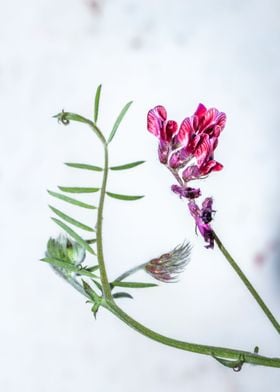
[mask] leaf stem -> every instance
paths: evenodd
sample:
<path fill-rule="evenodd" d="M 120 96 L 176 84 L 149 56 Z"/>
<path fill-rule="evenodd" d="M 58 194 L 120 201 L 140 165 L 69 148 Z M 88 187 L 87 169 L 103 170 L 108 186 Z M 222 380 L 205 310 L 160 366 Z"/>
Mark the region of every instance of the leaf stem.
<path fill-rule="evenodd" d="M 271 322 L 279 334 L 280 332 L 280 326 L 278 322 L 270 310 L 266 305 L 256 290 L 246 276 L 232 257 L 224 246 L 219 238 L 215 232 L 214 234 L 214 238 L 217 245 L 220 250 L 232 267 L 238 275 L 252 295 L 259 305 L 267 317 Z"/>

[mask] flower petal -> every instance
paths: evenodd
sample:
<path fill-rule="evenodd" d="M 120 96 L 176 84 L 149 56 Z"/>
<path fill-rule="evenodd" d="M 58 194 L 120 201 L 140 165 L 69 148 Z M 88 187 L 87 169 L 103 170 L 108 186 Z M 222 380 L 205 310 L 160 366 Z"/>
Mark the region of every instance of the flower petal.
<path fill-rule="evenodd" d="M 225 126 L 227 117 L 226 118 L 226 114 L 222 112 L 219 112 L 219 113 L 216 118 L 216 123 L 219 127 L 220 125 L 221 130 L 223 130 Z"/>
<path fill-rule="evenodd" d="M 200 175 L 205 176 L 203 175 L 208 175 L 210 172 L 215 171 L 219 171 L 223 169 L 223 165 L 218 162 L 214 160 L 210 160 L 204 164 L 200 169 Z"/>
<path fill-rule="evenodd" d="M 166 111 L 164 107 L 159 105 L 149 111 L 147 117 L 147 127 L 148 131 L 155 135 L 157 137 L 159 137 L 164 125 L 164 123 L 167 117 L 167 115 Z"/>
<path fill-rule="evenodd" d="M 164 130 L 166 132 L 161 132 L 161 135 L 162 139 L 167 141 L 170 142 L 175 134 L 177 133 L 178 127 L 177 122 L 172 120 L 170 120 L 166 123 L 165 130 L 163 126 L 162 131 Z"/>
<path fill-rule="evenodd" d="M 205 114 L 207 110 L 205 106 L 202 104 L 200 102 L 194 114 L 195 115 L 199 117 L 200 118 L 205 115 Z"/>
<path fill-rule="evenodd" d="M 213 153 L 211 144 L 209 139 L 209 135 L 205 134 L 204 134 L 194 153 L 195 156 L 197 160 L 198 167 L 201 167 L 205 162 L 209 156 Z"/>
<path fill-rule="evenodd" d="M 182 176 L 183 180 L 186 182 L 190 181 L 191 180 L 195 179 L 199 177 L 200 173 L 199 169 L 197 165 L 192 165 L 190 166 L 189 166 L 183 171 Z"/>
<path fill-rule="evenodd" d="M 175 139 L 175 144 L 179 146 L 186 146 L 188 143 L 191 137 L 191 136 L 194 132 L 194 131 L 191 119 L 189 117 L 184 119 L 180 126 L 179 131 Z"/>

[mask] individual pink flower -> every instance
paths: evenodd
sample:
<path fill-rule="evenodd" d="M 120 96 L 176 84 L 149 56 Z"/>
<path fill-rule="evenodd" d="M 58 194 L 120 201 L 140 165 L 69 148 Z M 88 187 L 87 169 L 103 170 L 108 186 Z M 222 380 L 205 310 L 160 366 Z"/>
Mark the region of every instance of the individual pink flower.
<path fill-rule="evenodd" d="M 148 112 L 147 121 L 147 126 L 149 131 L 156 136 L 159 140 L 159 158 L 160 162 L 165 164 L 167 163 L 171 145 L 173 137 L 176 133 L 178 127 L 176 122 L 171 120 L 166 121 L 167 115 L 165 108 L 162 106 L 157 106 Z"/>

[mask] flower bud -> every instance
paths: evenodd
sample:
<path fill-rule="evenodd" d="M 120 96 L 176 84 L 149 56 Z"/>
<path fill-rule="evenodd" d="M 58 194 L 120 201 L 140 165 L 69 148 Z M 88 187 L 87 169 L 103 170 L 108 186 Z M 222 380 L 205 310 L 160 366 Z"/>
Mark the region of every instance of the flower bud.
<path fill-rule="evenodd" d="M 86 254 L 85 249 L 79 244 L 70 238 L 63 234 L 60 234 L 56 239 L 52 238 L 49 239 L 47 245 L 46 257 L 53 258 L 73 264 L 77 266 L 81 265 L 85 258 Z"/>

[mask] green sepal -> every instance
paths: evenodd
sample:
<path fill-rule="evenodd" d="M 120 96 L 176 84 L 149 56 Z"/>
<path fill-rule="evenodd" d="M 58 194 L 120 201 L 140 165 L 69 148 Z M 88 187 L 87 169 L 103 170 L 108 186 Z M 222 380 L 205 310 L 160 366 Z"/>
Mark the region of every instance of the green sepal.
<path fill-rule="evenodd" d="M 99 265 L 95 265 L 95 266 L 85 268 L 87 269 L 87 271 L 93 272 L 99 269 Z"/>
<path fill-rule="evenodd" d="M 128 195 L 118 194 L 110 192 L 106 192 L 106 194 L 112 198 L 120 200 L 131 201 L 137 200 L 142 198 L 145 196 L 143 195 L 139 195 L 141 196 L 135 195 Z"/>
<path fill-rule="evenodd" d="M 95 319 L 96 319 L 96 316 L 100 306 L 100 304 L 96 303 L 94 303 L 94 304 L 91 309 L 91 310 L 93 314 Z"/>
<path fill-rule="evenodd" d="M 72 272 L 76 273 L 80 275 L 86 276 L 92 278 L 97 278 L 97 276 L 93 274 L 89 270 L 84 268 L 80 268 L 79 266 L 75 266 L 74 264 L 58 259 L 54 258 L 47 257 L 43 258 L 42 257 L 41 261 L 46 262 L 60 268 L 62 268 L 68 271 L 68 272 Z"/>
<path fill-rule="evenodd" d="M 97 280 L 93 279 L 92 280 L 97 287 L 101 292 L 102 293 L 103 293 L 103 289 L 102 286 Z"/>
<path fill-rule="evenodd" d="M 99 108 L 100 98 L 102 85 L 100 84 L 97 88 L 95 96 L 94 107 L 94 121 L 96 124 L 98 120 Z"/>
<path fill-rule="evenodd" d="M 100 304 L 101 303 L 101 299 L 97 294 L 91 287 L 89 284 L 82 279 L 82 281 L 83 287 L 85 292 L 88 296 L 93 302 L 94 303 Z"/>
<path fill-rule="evenodd" d="M 81 237 L 73 230 L 67 225 L 63 222 L 58 219 L 52 217 L 51 219 L 67 233 L 73 238 L 83 247 L 90 253 L 94 255 L 96 255 L 96 253 L 94 251 L 85 240 Z"/>
<path fill-rule="evenodd" d="M 67 222 L 77 227 L 86 231 L 93 232 L 95 231 L 90 227 L 78 221 L 67 215 L 61 211 L 50 205 L 49 204 L 49 208 L 58 216 Z"/>
<path fill-rule="evenodd" d="M 159 286 L 157 284 L 151 283 L 133 282 L 115 281 L 114 281 L 110 283 L 111 287 L 119 287 L 136 288 L 147 288 Z"/>
<path fill-rule="evenodd" d="M 124 170 L 128 169 L 133 168 L 146 162 L 144 161 L 135 161 L 137 162 L 132 162 L 127 164 L 116 166 L 110 167 L 110 170 L 116 171 L 120 170 Z"/>
<path fill-rule="evenodd" d="M 75 205 L 84 208 L 90 209 L 94 209 L 98 208 L 94 206 L 69 197 L 59 193 L 48 190 L 46 191 L 52 196 L 56 198 L 64 201 L 73 205 Z"/>
<path fill-rule="evenodd" d="M 101 167 L 88 164 L 78 163 L 68 163 L 68 162 L 64 164 L 66 165 L 73 168 L 88 170 L 92 171 L 96 171 L 100 172 L 104 170 Z"/>
<path fill-rule="evenodd" d="M 108 139 L 107 143 L 109 144 L 112 140 L 114 137 L 120 124 L 129 108 L 133 102 L 131 101 L 124 106 L 117 118 L 114 124 L 111 132 Z"/>
<path fill-rule="evenodd" d="M 128 293 L 124 292 L 117 292 L 119 293 L 115 293 L 111 296 L 114 296 L 112 297 L 116 299 L 121 298 L 128 298 L 133 299 L 133 296 Z"/>
<path fill-rule="evenodd" d="M 98 192 L 100 188 L 92 187 L 72 187 L 58 186 L 59 189 L 64 192 L 71 193 L 93 193 Z"/>

